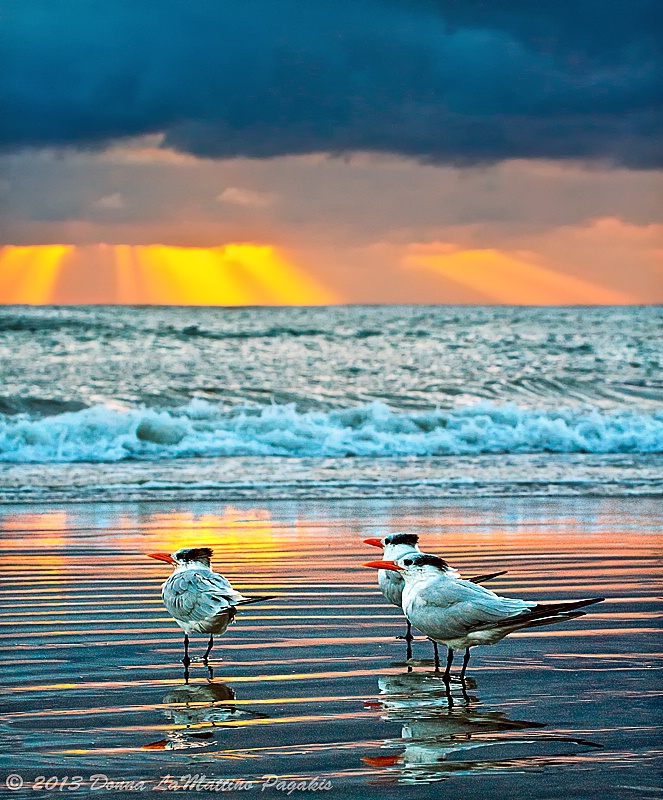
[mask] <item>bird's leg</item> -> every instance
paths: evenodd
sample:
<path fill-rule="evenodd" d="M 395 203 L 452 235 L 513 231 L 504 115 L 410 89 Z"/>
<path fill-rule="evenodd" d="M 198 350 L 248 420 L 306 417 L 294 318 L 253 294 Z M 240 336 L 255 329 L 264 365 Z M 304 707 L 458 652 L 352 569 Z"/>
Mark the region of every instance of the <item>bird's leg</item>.
<path fill-rule="evenodd" d="M 468 647 L 465 651 L 462 667 L 460 675 L 461 681 L 464 682 L 466 669 L 470 659 L 470 648 Z"/>
<path fill-rule="evenodd" d="M 454 707 L 454 702 L 453 697 L 451 692 L 450 683 L 448 680 L 445 680 L 445 692 L 448 703 L 448 708 L 451 709 Z"/>
<path fill-rule="evenodd" d="M 189 681 L 190 674 L 189 671 L 189 665 L 185 663 L 184 666 L 184 683 L 188 685 Z"/>
<path fill-rule="evenodd" d="M 446 667 L 443 677 L 446 683 L 450 681 L 450 672 L 453 661 L 454 656 L 454 652 L 452 648 L 448 648 L 448 651 Z"/>
<path fill-rule="evenodd" d="M 207 648 L 204 655 L 202 660 L 204 664 L 207 664 L 208 658 L 213 646 L 214 642 L 213 638 L 213 634 L 211 634 L 210 637 Z"/>
<path fill-rule="evenodd" d="M 206 663 L 206 664 L 208 671 L 208 680 L 211 684 L 213 682 L 214 674 L 212 666 L 208 663 Z"/>
<path fill-rule="evenodd" d="M 184 665 L 187 670 L 191 662 L 188 652 L 189 646 L 189 637 L 185 632 L 184 639 L 184 657 L 181 661 Z"/>
<path fill-rule="evenodd" d="M 412 658 L 412 644 L 413 638 L 411 628 L 411 624 L 409 620 L 407 620 L 406 641 L 406 659 L 408 660 Z"/>
<path fill-rule="evenodd" d="M 435 672 L 439 672 L 440 668 L 439 651 L 437 642 L 431 640 L 433 644 L 434 650 L 434 662 Z"/>

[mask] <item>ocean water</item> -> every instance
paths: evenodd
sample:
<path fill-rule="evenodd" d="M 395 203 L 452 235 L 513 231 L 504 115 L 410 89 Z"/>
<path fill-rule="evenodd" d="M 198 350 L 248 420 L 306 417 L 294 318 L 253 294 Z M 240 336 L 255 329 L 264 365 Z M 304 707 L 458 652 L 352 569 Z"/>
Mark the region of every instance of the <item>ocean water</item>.
<path fill-rule="evenodd" d="M 658 494 L 663 487 L 663 311 L 662 307 L 575 308 L 469 307 L 334 307 L 328 308 L 32 307 L 6 306 L 0 310 L 0 500 L 136 500 L 158 498 L 207 499 L 219 498 L 424 497 L 507 495 Z"/>

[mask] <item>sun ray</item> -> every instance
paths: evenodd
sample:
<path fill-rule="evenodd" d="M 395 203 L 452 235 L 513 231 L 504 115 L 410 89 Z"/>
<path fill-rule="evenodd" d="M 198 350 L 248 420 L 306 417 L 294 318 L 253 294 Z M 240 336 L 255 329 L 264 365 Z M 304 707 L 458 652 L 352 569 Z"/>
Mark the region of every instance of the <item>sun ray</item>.
<path fill-rule="evenodd" d="M 335 294 L 271 246 L 241 243 L 212 248 L 177 247 L 161 245 L 100 245 L 88 246 L 58 245 L 6 247 L 0 251 L 0 303 L 53 303 L 56 279 L 65 258 L 68 268 L 66 286 L 79 279 L 86 288 L 95 275 L 105 274 L 110 256 L 113 270 L 112 285 L 106 288 L 92 287 L 111 295 L 106 301 L 123 304 L 212 305 L 222 306 L 303 304 L 314 305 L 340 302 Z M 74 291 L 74 297 L 89 296 Z"/>
<path fill-rule="evenodd" d="M 448 252 L 447 246 L 441 245 L 439 251 L 426 247 L 410 252 L 404 259 L 405 266 L 429 269 L 446 278 L 483 294 L 498 303 L 543 305 L 562 304 L 618 304 L 634 302 L 633 298 L 625 293 L 612 289 L 532 263 L 527 260 L 492 249 L 483 249 Z"/>
<path fill-rule="evenodd" d="M 159 247 L 153 247 L 161 262 L 181 287 L 183 303 L 191 305 L 229 305 L 233 306 L 251 304 L 254 300 L 233 275 L 226 262 L 214 249 Z"/>
<path fill-rule="evenodd" d="M 140 302 L 150 304 L 160 304 L 169 305 L 186 304 L 182 298 L 183 292 L 183 287 L 177 276 L 172 274 L 163 261 L 162 255 L 159 251 L 159 246 L 141 246 L 132 246 L 132 250 L 138 268 L 138 272 L 143 286 L 143 297 Z"/>
<path fill-rule="evenodd" d="M 18 302 L 15 297 L 15 293 L 28 266 L 30 261 L 30 251 L 34 248 L 28 247 L 20 247 L 9 245 L 2 248 L 0 252 L 0 296 L 3 302 L 9 303 Z"/>
<path fill-rule="evenodd" d="M 64 258 L 74 253 L 74 247 L 70 245 L 42 245 L 44 246 L 4 247 L 0 256 L 0 290 L 3 302 L 7 303 L 44 304 L 52 301 L 53 288 Z"/>
<path fill-rule="evenodd" d="M 128 247 L 116 246 L 120 302 L 128 302 L 124 297 L 133 296 L 136 284 L 132 283 L 131 272 L 137 270 L 143 280 L 145 297 L 141 302 L 171 304 L 232 306 L 260 304 L 300 304 L 313 305 L 339 302 L 334 294 L 278 253 L 270 246 L 246 244 L 234 244 L 216 248 L 187 248 L 158 245 Z M 130 263 L 133 256 L 135 267 Z"/>
<path fill-rule="evenodd" d="M 277 253 L 273 247 L 244 244 L 240 245 L 230 244 L 221 249 L 224 259 L 228 262 L 236 264 L 246 271 L 269 291 L 273 297 L 275 304 L 325 305 L 339 302 L 338 296 Z"/>

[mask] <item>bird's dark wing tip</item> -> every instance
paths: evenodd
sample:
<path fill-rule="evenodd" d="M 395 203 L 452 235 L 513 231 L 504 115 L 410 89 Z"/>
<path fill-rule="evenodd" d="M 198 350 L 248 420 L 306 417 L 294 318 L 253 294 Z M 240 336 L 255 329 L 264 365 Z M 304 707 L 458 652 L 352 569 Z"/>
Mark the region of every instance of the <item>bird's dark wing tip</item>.
<path fill-rule="evenodd" d="M 532 627 L 538 625 L 553 624 L 553 621 L 560 621 L 584 615 L 579 609 L 601 602 L 605 598 L 595 598 L 587 600 L 571 601 L 565 601 L 550 603 L 538 604 L 532 608 L 517 615 L 500 620 L 497 624 L 490 624 L 480 627 L 484 629 L 510 627 L 515 623 L 525 627 Z"/>
<path fill-rule="evenodd" d="M 235 604 L 237 607 L 255 603 L 277 599 L 278 596 L 251 596 L 253 597 L 248 597 L 241 601 Z"/>
<path fill-rule="evenodd" d="M 502 575 L 507 574 L 507 570 L 497 572 L 477 575 L 468 579 L 471 582 L 476 583 L 480 583 L 491 580 Z"/>

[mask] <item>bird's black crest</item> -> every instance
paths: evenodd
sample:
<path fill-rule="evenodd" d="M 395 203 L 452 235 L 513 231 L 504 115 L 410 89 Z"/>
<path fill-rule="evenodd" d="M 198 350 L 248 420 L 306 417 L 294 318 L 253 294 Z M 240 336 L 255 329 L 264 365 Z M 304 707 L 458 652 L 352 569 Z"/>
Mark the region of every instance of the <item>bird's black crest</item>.
<path fill-rule="evenodd" d="M 419 537 L 417 534 L 401 533 L 395 533 L 385 537 L 383 542 L 387 545 L 405 544 L 412 545 L 416 545 L 418 541 Z"/>
<path fill-rule="evenodd" d="M 437 556 L 429 554 L 414 554 L 411 556 L 407 556 L 407 558 L 411 558 L 413 563 L 418 566 L 430 565 L 442 570 L 445 570 L 449 568 L 448 563 L 443 559 Z"/>
<path fill-rule="evenodd" d="M 203 547 L 201 548 L 185 548 L 178 551 L 176 555 L 179 561 L 186 562 L 194 561 L 205 562 L 209 562 L 213 554 L 212 548 Z"/>

